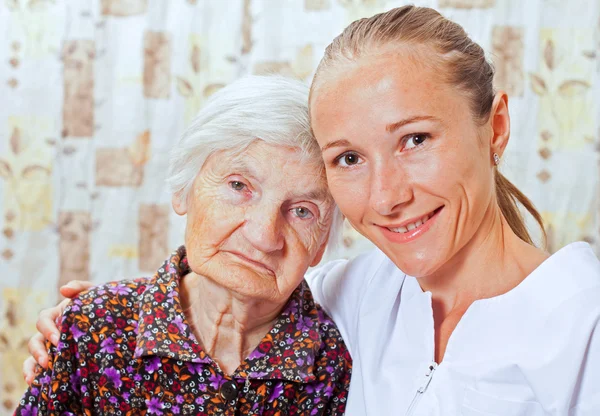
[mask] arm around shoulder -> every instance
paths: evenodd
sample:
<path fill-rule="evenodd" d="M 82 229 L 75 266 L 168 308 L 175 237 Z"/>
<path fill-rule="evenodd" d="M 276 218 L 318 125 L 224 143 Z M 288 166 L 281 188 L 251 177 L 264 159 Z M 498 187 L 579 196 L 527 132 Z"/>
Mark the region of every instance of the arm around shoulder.
<path fill-rule="evenodd" d="M 44 414 L 83 414 L 81 404 L 80 389 L 77 383 L 78 372 L 77 347 L 71 329 L 74 323 L 70 311 L 70 307 L 65 310 L 60 327 L 61 333 L 57 348 L 48 341 L 47 345 L 49 353 L 49 364 L 47 370 L 39 367 L 35 379 L 22 398 L 14 414 L 18 415 L 29 416 Z"/>

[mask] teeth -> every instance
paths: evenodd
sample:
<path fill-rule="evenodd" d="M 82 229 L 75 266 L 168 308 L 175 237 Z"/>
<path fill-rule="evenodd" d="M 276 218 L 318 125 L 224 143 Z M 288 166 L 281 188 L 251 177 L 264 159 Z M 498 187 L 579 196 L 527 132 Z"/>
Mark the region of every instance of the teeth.
<path fill-rule="evenodd" d="M 418 220 L 414 223 L 408 224 L 406 227 L 388 228 L 391 231 L 397 233 L 405 233 L 409 231 L 411 231 L 419 227 L 427 222 L 431 216 L 430 214 L 425 215 L 425 216 Z"/>

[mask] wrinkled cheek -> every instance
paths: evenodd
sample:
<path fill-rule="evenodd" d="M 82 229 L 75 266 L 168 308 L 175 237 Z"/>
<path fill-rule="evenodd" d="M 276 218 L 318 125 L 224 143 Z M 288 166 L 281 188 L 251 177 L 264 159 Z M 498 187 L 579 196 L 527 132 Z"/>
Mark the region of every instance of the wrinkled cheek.
<path fill-rule="evenodd" d="M 204 209 L 196 211 L 192 214 L 188 214 L 188 222 L 186 226 L 186 244 L 188 252 L 188 257 L 193 257 L 199 260 L 205 260 L 213 256 L 227 239 L 238 229 L 243 220 L 243 216 L 238 215 L 230 209 L 222 204 L 215 204 Z"/>

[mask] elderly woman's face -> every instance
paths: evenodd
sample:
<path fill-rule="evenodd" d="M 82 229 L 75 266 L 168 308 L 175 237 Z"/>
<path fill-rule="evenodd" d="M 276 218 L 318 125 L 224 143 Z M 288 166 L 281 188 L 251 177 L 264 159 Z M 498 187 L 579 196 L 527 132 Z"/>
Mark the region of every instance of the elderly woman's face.
<path fill-rule="evenodd" d="M 455 88 L 444 83 L 436 71 L 414 63 L 414 58 L 400 52 L 365 59 L 344 72 L 335 72 L 314 91 L 311 106 L 312 127 L 323 153 L 330 190 L 341 211 L 355 228 L 379 247 L 405 272 L 416 277 L 426 276 L 438 270 L 473 238 L 493 200 L 493 166 L 491 160 L 489 126 L 480 127 L 474 121 L 468 100 Z"/>
<path fill-rule="evenodd" d="M 193 272 L 205 276 L 242 295 L 272 301 L 286 300 L 301 281 L 307 268 L 319 262 L 325 248 L 332 217 L 333 203 L 324 178 L 315 167 L 302 162 L 298 149 L 270 145 L 258 139 L 239 155 L 223 151 L 209 157 L 195 180 L 185 208 L 178 199 L 174 198 L 174 208 L 180 214 L 188 213 L 185 239 L 189 264 Z"/>

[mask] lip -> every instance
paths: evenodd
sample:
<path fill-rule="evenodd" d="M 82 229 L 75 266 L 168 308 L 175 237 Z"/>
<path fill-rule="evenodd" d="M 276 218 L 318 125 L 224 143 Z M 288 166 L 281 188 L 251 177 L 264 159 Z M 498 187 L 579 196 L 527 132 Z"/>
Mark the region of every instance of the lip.
<path fill-rule="evenodd" d="M 426 233 L 435 223 L 440 214 L 443 210 L 444 206 L 442 206 L 433 211 L 433 215 L 422 225 L 412 230 L 405 233 L 397 233 L 389 230 L 388 228 L 394 228 L 405 227 L 409 224 L 414 223 L 424 216 L 414 218 L 403 222 L 399 224 L 389 225 L 385 226 L 377 225 L 384 236 L 390 241 L 396 243 L 408 243 L 417 239 Z"/>
<path fill-rule="evenodd" d="M 255 268 L 260 269 L 263 271 L 267 271 L 269 273 L 273 275 L 275 275 L 275 273 L 273 269 L 265 264 L 261 262 L 252 259 L 238 252 L 228 251 L 228 253 L 233 255 L 238 258 L 251 265 Z"/>

